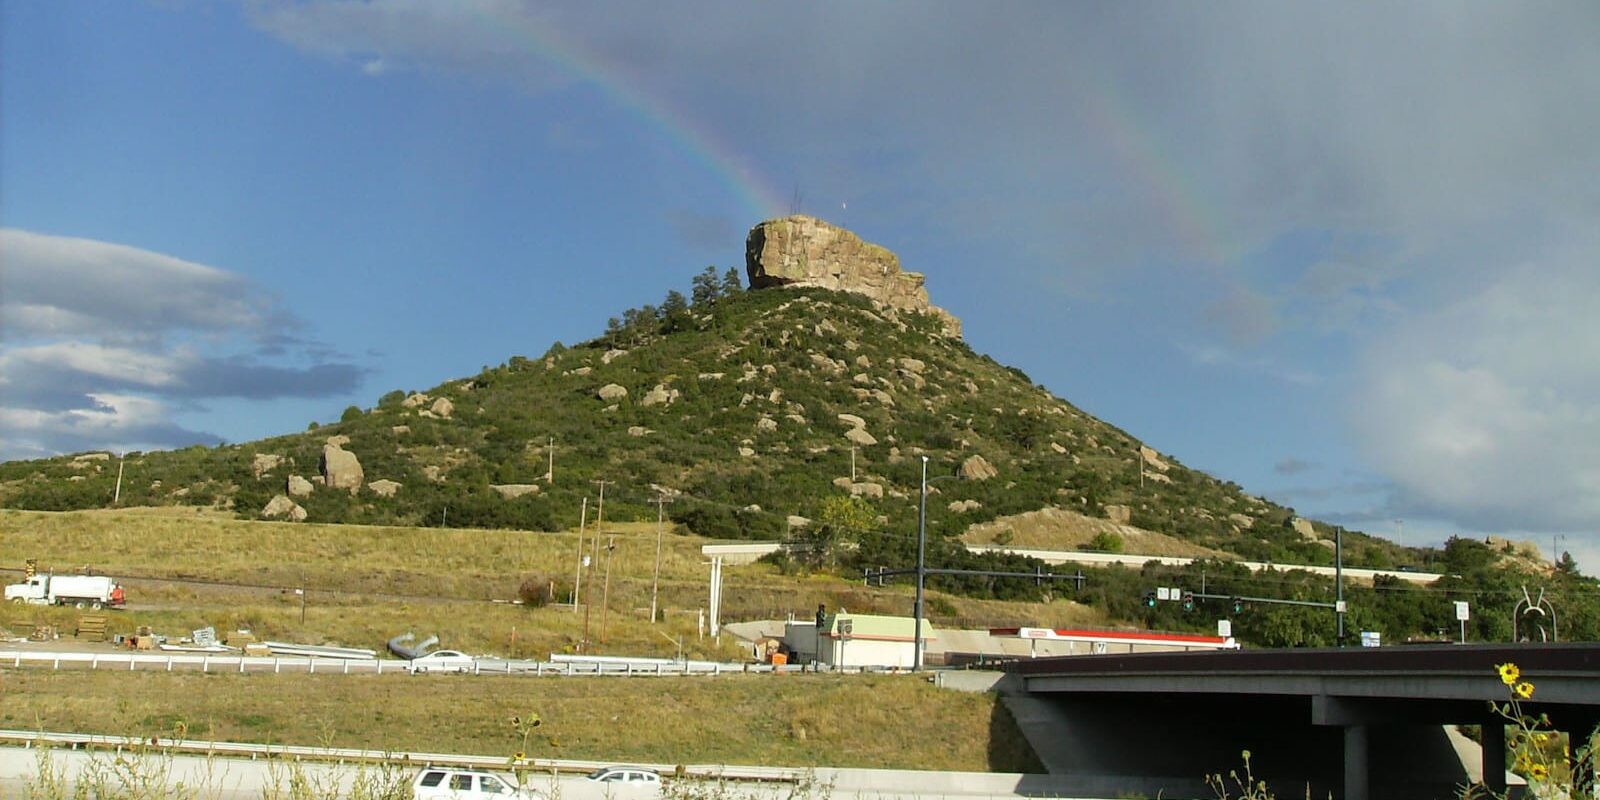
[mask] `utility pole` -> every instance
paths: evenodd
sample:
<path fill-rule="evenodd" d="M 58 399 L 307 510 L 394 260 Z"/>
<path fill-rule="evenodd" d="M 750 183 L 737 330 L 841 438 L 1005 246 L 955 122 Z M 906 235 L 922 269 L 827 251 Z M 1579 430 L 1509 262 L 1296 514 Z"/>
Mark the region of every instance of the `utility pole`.
<path fill-rule="evenodd" d="M 653 625 L 656 622 L 659 580 L 664 528 L 663 524 L 664 518 L 664 504 L 668 501 L 664 492 L 660 492 L 657 499 L 658 511 L 657 537 L 652 585 L 652 593 L 650 611 L 650 619 Z"/>
<path fill-rule="evenodd" d="M 1336 644 L 1340 647 L 1344 647 L 1345 633 L 1345 605 L 1343 597 L 1342 564 L 1342 526 L 1336 526 L 1336 543 L 1335 547 L 1336 561 L 1336 617 L 1337 621 L 1336 630 Z"/>
<path fill-rule="evenodd" d="M 612 482 L 603 479 L 591 480 L 591 482 L 597 484 L 599 489 L 597 516 L 597 536 L 603 531 L 603 510 L 604 492 L 605 486 Z"/>
<path fill-rule="evenodd" d="M 120 505 L 120 489 L 122 481 L 126 454 L 125 450 L 120 454 L 119 461 L 119 465 L 114 496 L 114 505 Z"/>
<path fill-rule="evenodd" d="M 606 560 L 604 586 L 602 598 L 602 616 L 600 634 L 600 643 L 605 643 L 609 606 L 609 587 L 611 571 L 612 555 L 615 549 L 614 536 L 609 536 L 606 547 Z"/>
<path fill-rule="evenodd" d="M 553 475 L 554 477 L 553 467 L 554 437 L 552 435 L 549 439 L 549 444 L 547 450 L 547 456 L 548 462 L 546 479 L 548 484 L 553 484 Z"/>
<path fill-rule="evenodd" d="M 576 614 L 579 605 L 583 567 L 583 540 L 586 521 L 587 497 L 583 497 L 580 514 L 580 526 L 577 547 L 577 564 L 573 594 L 573 609 Z"/>
<path fill-rule="evenodd" d="M 851 449 L 850 476 L 851 482 L 855 483 L 857 478 L 856 465 L 856 446 L 852 445 Z"/>
<path fill-rule="evenodd" d="M 921 458 L 921 483 L 919 505 L 915 596 L 913 614 L 914 618 L 913 671 L 920 672 L 922 657 L 922 628 L 925 570 L 925 542 L 928 456 L 924 455 Z"/>

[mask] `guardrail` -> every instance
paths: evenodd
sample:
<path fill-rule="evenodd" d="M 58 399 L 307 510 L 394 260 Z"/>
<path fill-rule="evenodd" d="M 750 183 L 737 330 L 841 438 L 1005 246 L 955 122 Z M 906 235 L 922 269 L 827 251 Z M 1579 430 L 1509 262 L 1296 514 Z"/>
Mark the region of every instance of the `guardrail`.
<path fill-rule="evenodd" d="M 391 674 L 411 672 L 409 662 L 399 660 L 144 653 L 39 652 L 15 650 L 0 651 L 0 666 L 63 669 L 102 669 L 126 671 L 186 671 L 252 673 L 365 674 Z M 744 674 L 821 672 L 844 673 L 890 673 L 898 671 L 887 668 L 757 664 L 725 662 L 665 662 L 649 663 L 589 661 L 551 661 L 480 659 L 470 667 L 454 671 L 474 675 L 493 675 L 613 677 L 681 677 Z"/>
<path fill-rule="evenodd" d="M 151 737 L 143 738 L 89 734 L 10 730 L 0 730 L 0 742 L 31 748 L 38 747 L 62 747 L 70 749 L 104 749 L 119 753 L 128 750 L 156 751 L 161 753 L 257 759 L 265 758 L 342 764 L 351 763 L 385 764 L 420 767 L 451 766 L 509 771 L 513 769 L 549 773 L 588 773 L 615 762 L 527 758 L 519 760 L 494 756 L 280 745 Z M 682 776 L 697 778 L 769 782 L 796 782 L 809 772 L 793 768 L 702 764 L 682 766 Z M 638 764 L 667 776 L 679 775 L 679 765 Z"/>

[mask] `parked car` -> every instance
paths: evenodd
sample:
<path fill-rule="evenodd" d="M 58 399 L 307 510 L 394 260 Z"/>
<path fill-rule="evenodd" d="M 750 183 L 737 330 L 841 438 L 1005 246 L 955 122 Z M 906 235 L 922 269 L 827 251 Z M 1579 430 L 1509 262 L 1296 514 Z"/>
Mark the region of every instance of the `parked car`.
<path fill-rule="evenodd" d="M 413 781 L 413 797 L 417 800 L 478 800 L 482 798 L 514 798 L 518 800 L 543 800 L 543 796 L 533 789 L 517 787 L 507 780 L 489 771 L 453 768 L 429 768 L 421 771 Z"/>
<path fill-rule="evenodd" d="M 632 766 L 609 766 L 598 769 L 586 776 L 587 780 L 603 785 L 609 793 L 615 790 L 621 790 L 629 794 L 638 793 L 652 793 L 660 790 L 661 779 L 658 773 L 648 768 Z"/>
<path fill-rule="evenodd" d="M 412 659 L 409 663 L 409 670 L 413 673 L 440 672 L 451 672 L 462 673 L 472 671 L 476 663 L 476 659 L 458 651 L 450 650 L 437 650 Z"/>

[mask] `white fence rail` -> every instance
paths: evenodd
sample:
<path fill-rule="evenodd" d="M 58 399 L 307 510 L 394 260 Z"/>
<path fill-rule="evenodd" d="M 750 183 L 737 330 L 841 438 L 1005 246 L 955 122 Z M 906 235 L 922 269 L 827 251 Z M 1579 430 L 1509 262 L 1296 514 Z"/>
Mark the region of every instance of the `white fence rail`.
<path fill-rule="evenodd" d="M 141 738 L 88 734 L 11 730 L 0 730 L 0 743 L 33 747 L 109 750 L 119 752 L 134 750 L 254 759 L 264 758 L 335 763 L 382 763 L 415 766 L 455 766 L 503 770 L 514 767 L 535 772 L 589 773 L 613 762 L 529 758 L 512 763 L 504 756 L 494 756 L 280 745 L 168 738 Z M 807 771 L 790 768 L 728 765 L 685 765 L 683 774 L 692 777 L 743 781 L 792 782 L 804 776 Z M 641 764 L 665 775 L 676 775 L 677 765 Z"/>
<path fill-rule="evenodd" d="M 60 669 L 96 669 L 130 671 L 187 671 L 253 673 L 369 674 L 393 674 L 410 672 L 409 662 L 397 660 L 151 653 L 42 652 L 19 650 L 0 650 L 0 666 Z M 816 667 L 805 665 L 780 665 L 691 661 L 642 663 L 635 662 L 579 661 L 550 662 L 529 660 L 479 659 L 472 666 L 457 671 L 478 675 L 655 677 L 711 676 L 760 673 L 793 673 L 819 671 Z M 848 672 L 893 672 L 888 669 L 858 668 L 835 669 L 825 666 L 820 671 Z"/>

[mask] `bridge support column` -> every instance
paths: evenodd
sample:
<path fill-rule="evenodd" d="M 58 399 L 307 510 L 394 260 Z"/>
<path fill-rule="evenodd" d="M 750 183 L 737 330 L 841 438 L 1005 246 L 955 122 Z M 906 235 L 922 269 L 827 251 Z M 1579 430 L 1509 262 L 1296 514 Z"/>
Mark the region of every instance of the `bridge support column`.
<path fill-rule="evenodd" d="M 1483 785 L 1492 793 L 1503 795 L 1507 788 L 1505 776 L 1506 772 L 1506 744 L 1504 719 L 1492 716 L 1481 725 Z"/>
<path fill-rule="evenodd" d="M 1343 744 L 1344 753 L 1343 800 L 1369 800 L 1369 757 L 1368 740 L 1369 728 L 1365 725 L 1348 725 L 1343 728 L 1344 739 Z"/>

